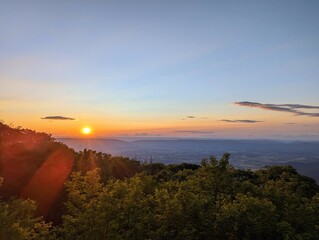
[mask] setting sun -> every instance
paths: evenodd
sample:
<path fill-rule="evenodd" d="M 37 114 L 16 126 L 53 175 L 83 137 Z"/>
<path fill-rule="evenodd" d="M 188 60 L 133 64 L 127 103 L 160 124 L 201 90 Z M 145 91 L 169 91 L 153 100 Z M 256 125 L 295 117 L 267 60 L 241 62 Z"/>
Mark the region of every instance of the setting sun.
<path fill-rule="evenodd" d="M 92 130 L 90 130 L 92 129 L 88 127 L 84 127 L 82 130 L 82 134 L 83 134 L 87 135 L 91 133 Z"/>

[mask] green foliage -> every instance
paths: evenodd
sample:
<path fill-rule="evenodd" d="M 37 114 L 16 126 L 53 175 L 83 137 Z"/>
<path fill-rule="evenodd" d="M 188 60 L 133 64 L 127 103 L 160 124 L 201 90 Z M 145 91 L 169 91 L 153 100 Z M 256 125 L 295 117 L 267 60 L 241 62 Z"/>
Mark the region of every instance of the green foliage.
<path fill-rule="evenodd" d="M 106 183 L 109 179 L 122 179 L 126 177 L 131 177 L 140 172 L 144 170 L 142 166 L 139 161 L 134 160 L 124 157 L 115 157 L 109 154 L 98 152 L 91 150 L 84 149 L 83 151 L 76 153 L 74 166 L 73 169 L 75 171 L 80 171 L 83 173 L 99 168 L 101 171 L 101 178 L 102 182 Z"/>
<path fill-rule="evenodd" d="M 144 175 L 140 175 L 132 178 L 121 181 L 119 180 L 111 181 L 106 185 L 101 185 L 99 174 L 97 170 L 87 172 L 84 176 L 80 173 L 74 173 L 71 179 L 67 184 L 67 190 L 69 193 L 69 198 L 66 204 L 68 211 L 64 217 L 63 226 L 61 231 L 64 238 L 69 239 L 145 239 L 144 237 L 148 232 L 146 226 L 151 223 L 147 217 L 151 212 L 148 196 L 154 192 L 154 180 L 150 177 Z"/>
<path fill-rule="evenodd" d="M 66 239 L 77 239 L 76 235 L 81 234 L 80 236 L 84 239 L 86 239 L 85 236 L 93 234 L 96 230 L 96 220 L 98 216 L 96 210 L 99 205 L 99 197 L 102 191 L 102 185 L 100 182 L 100 178 L 99 174 L 97 170 L 90 171 L 85 175 L 83 175 L 79 172 L 74 172 L 71 177 L 70 181 L 66 183 L 67 190 L 68 194 L 68 200 L 66 204 L 68 214 L 63 216 L 64 222 L 63 221 L 64 229 L 69 229 L 61 234 L 64 234 Z"/>
<path fill-rule="evenodd" d="M 46 184 L 51 185 L 58 185 L 56 195 L 60 194 L 59 187 L 63 187 L 63 180 L 68 177 L 68 173 L 64 170 L 57 169 L 63 165 L 65 159 L 60 157 L 67 156 L 71 163 L 74 154 L 74 150 L 69 148 L 64 144 L 55 141 L 49 134 L 36 132 L 28 129 L 24 129 L 20 127 L 14 128 L 0 122 L 0 176 L 4 177 L 5 180 L 3 186 L 0 190 L 0 195 L 6 198 L 12 197 L 23 196 L 38 199 L 38 205 L 43 210 L 42 212 L 48 216 L 53 215 L 56 211 L 55 207 L 60 197 L 52 199 L 52 206 L 47 207 L 47 203 L 45 202 L 46 194 L 44 191 L 33 191 L 36 189 L 35 185 L 37 186 Z M 57 166 L 54 157 L 61 159 L 61 165 Z M 65 173 L 64 178 L 60 181 L 56 181 L 61 173 Z M 35 175 L 39 180 L 39 177 L 46 180 L 44 181 L 35 181 Z M 44 164 L 51 160 L 51 164 Z M 33 186 L 27 185 L 31 183 Z"/>
<path fill-rule="evenodd" d="M 30 200 L 16 199 L 5 201 L 0 199 L 0 239 L 11 240 L 51 240 L 55 239 L 54 235 L 50 231 L 52 227 L 52 223 L 45 223 L 42 217 L 37 217 L 35 213 L 36 213 L 36 205 L 34 201 Z M 0 176 L 0 187 L 1 187 L 3 180 Z"/>
<path fill-rule="evenodd" d="M 178 171 L 174 171 L 175 166 L 157 166 L 154 175 L 150 175 L 150 171 L 122 180 L 110 180 L 105 184 L 101 183 L 98 170 L 90 171 L 85 174 L 75 173 L 67 185 L 69 194 L 68 207 L 68 212 L 64 219 L 61 235 L 63 239 L 318 239 L 319 221 L 319 196 L 318 185 L 310 179 L 299 175 L 292 167 L 269 167 L 255 172 L 235 169 L 229 163 L 229 155 L 225 154 L 219 161 L 214 156 L 207 160 L 203 160 L 200 168 L 194 170 L 181 167 Z"/>
<path fill-rule="evenodd" d="M 216 216 L 216 220 L 214 224 L 214 228 L 218 239 L 276 239 L 276 217 L 276 207 L 272 203 L 272 202 L 266 199 L 261 199 L 247 195 L 238 194 L 234 200 L 224 199 L 220 200 L 218 204 L 218 211 Z"/>

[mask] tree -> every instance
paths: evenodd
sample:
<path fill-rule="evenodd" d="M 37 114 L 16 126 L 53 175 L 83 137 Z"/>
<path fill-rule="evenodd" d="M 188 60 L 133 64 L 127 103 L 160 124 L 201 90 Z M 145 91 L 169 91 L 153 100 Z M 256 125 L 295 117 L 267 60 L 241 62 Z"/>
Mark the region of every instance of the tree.
<path fill-rule="evenodd" d="M 8 201 L 4 201 L 0 199 L 0 239 L 11 240 L 51 240 L 55 239 L 55 235 L 51 233 L 52 223 L 45 223 L 42 217 L 37 217 L 35 213 L 36 213 L 36 203 L 29 199 L 25 200 L 21 199 L 15 199 Z M 3 180 L 0 176 L 0 187 L 1 187 Z"/>
<path fill-rule="evenodd" d="M 67 191 L 68 195 L 68 199 L 66 203 L 67 213 L 63 217 L 63 228 L 61 229 L 61 233 L 65 239 L 99 239 L 99 234 L 97 227 L 97 222 L 99 217 L 101 213 L 99 210 L 101 193 L 103 192 L 103 186 L 100 182 L 100 177 L 98 169 L 95 169 L 84 174 L 80 172 L 74 172 L 71 177 L 71 178 L 66 184 Z"/>

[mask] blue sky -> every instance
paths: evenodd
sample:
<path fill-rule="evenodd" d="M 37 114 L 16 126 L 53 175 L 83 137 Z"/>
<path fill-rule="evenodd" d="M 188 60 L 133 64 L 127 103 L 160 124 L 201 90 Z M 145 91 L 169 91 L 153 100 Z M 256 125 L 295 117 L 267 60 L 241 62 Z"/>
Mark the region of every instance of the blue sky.
<path fill-rule="evenodd" d="M 2 121 L 50 132 L 57 136 L 66 135 L 74 136 L 81 126 L 88 125 L 95 129 L 96 136 L 131 135 L 142 133 L 167 136 L 189 136 L 175 133 L 177 131 L 213 131 L 218 134 L 209 137 L 260 137 L 297 138 L 308 135 L 310 139 L 319 139 L 319 117 L 295 116 L 289 113 L 233 105 L 234 102 L 247 101 L 265 104 L 300 104 L 314 106 L 319 106 L 319 1 L 0 1 L 0 78 L 1 82 L 0 99 Z M 47 121 L 40 119 L 46 116 L 65 116 L 75 118 L 78 121 Z M 221 119 L 262 121 L 257 124 L 221 122 Z M 288 121 L 294 123 L 293 127 L 284 124 Z M 196 118 L 181 120 L 190 115 Z"/>

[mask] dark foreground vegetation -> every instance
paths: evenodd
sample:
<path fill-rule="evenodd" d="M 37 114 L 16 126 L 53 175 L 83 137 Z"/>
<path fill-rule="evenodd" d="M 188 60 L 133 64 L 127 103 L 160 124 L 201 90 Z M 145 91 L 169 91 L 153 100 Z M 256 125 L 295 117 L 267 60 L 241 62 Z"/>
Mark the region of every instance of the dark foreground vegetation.
<path fill-rule="evenodd" d="M 300 175 L 291 166 L 273 166 L 254 171 L 236 169 L 229 164 L 229 153 L 218 160 L 214 157 L 203 160 L 200 166 L 190 164 L 168 165 L 152 163 L 143 163 L 123 157 L 114 157 L 103 153 L 87 150 L 77 153 L 63 144 L 57 142 L 49 135 L 20 128 L 12 128 L 0 122 L 0 183 L 1 187 L 0 212 L 0 239 L 8 240 L 13 239 L 86 239 L 90 240 L 105 239 L 319 239 L 319 187 L 313 179 Z"/>

